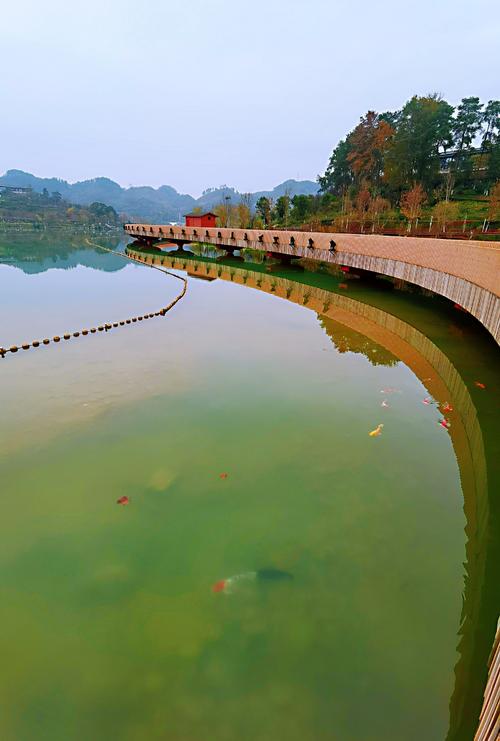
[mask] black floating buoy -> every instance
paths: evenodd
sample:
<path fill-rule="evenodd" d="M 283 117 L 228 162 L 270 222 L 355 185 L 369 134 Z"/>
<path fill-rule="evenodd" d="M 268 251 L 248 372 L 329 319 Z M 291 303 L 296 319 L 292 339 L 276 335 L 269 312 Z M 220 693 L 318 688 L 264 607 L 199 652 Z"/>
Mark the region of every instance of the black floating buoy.
<path fill-rule="evenodd" d="M 32 345 L 34 348 L 38 348 L 40 344 L 40 342 L 38 341 L 34 341 L 33 340 Z"/>
<path fill-rule="evenodd" d="M 59 340 L 62 339 L 58 336 L 54 336 L 53 339 L 53 341 L 57 343 L 61 341 Z"/>
<path fill-rule="evenodd" d="M 104 326 L 100 325 L 102 326 L 98 326 L 98 331 L 100 332 L 104 331 Z"/>
<path fill-rule="evenodd" d="M 43 343 L 44 345 L 48 345 L 50 342 L 50 340 L 46 338 L 46 339 L 43 340 Z"/>
<path fill-rule="evenodd" d="M 138 316 L 140 317 L 137 317 L 138 321 L 142 321 L 143 317 L 142 316 Z"/>
<path fill-rule="evenodd" d="M 31 349 L 30 348 L 30 344 L 26 343 L 22 345 L 22 349 L 25 350 Z"/>
<path fill-rule="evenodd" d="M 137 318 L 132 318 L 132 320 L 131 321 L 135 323 L 136 321 L 137 323 Z"/>
<path fill-rule="evenodd" d="M 85 330 L 82 330 L 82 335 L 84 335 L 84 336 L 88 335 L 89 331 L 87 329 L 83 329 Z"/>
<path fill-rule="evenodd" d="M 131 323 L 131 319 L 127 319 L 126 322 L 126 324 L 130 324 Z"/>
<path fill-rule="evenodd" d="M 18 351 L 18 347 L 14 345 L 10 347 L 10 352 L 12 353 L 16 353 Z"/>
<path fill-rule="evenodd" d="M 118 322 L 114 322 L 112 326 L 116 328 L 117 326 L 118 328 Z"/>
<path fill-rule="evenodd" d="M 120 326 L 122 326 L 126 323 L 123 321 L 121 321 L 119 322 Z"/>
<path fill-rule="evenodd" d="M 79 337 L 80 333 L 80 332 L 77 331 L 73 333 L 73 337 Z"/>
<path fill-rule="evenodd" d="M 106 324 L 105 327 L 106 330 L 108 330 L 112 328 L 112 325 L 110 324 Z"/>
<path fill-rule="evenodd" d="M 96 333 L 97 329 L 96 331 L 96 328 L 91 328 L 90 332 L 92 333 Z"/>
<path fill-rule="evenodd" d="M 64 340 L 68 340 L 72 337 L 71 336 L 70 334 L 64 334 Z"/>

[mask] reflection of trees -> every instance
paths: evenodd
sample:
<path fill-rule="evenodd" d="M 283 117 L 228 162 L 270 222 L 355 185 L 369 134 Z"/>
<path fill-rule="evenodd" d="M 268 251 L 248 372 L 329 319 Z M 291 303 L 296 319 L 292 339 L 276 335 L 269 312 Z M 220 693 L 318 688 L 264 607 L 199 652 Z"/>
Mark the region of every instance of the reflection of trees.
<path fill-rule="evenodd" d="M 320 325 L 323 327 L 337 349 L 339 353 L 351 352 L 364 355 L 372 365 L 394 366 L 400 361 L 387 349 L 371 340 L 364 335 L 337 322 L 325 316 L 319 316 Z"/>
<path fill-rule="evenodd" d="M 54 267 L 68 269 L 80 264 L 89 267 L 106 271 L 112 271 L 122 269 L 127 262 L 118 257 L 101 252 L 88 244 L 86 235 L 60 230 L 49 231 L 40 234 L 32 233 L 0 233 L 0 262 L 13 265 L 28 273 L 39 273 Z M 98 236 L 92 235 L 92 242 L 116 250 L 121 240 L 121 235 L 107 236 Z"/>

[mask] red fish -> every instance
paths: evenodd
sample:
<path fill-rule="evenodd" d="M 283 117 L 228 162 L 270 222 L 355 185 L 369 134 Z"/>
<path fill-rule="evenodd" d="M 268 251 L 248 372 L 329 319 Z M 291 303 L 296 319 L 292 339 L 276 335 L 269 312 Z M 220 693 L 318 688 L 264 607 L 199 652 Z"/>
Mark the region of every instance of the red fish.
<path fill-rule="evenodd" d="M 341 289 L 347 290 L 348 288 L 348 284 L 344 283 L 340 283 L 338 287 Z"/>
<path fill-rule="evenodd" d="M 483 389 L 487 388 L 486 387 L 482 382 L 477 381 L 473 382 L 475 383 L 476 387 Z"/>
<path fill-rule="evenodd" d="M 226 585 L 226 581 L 225 579 L 221 579 L 213 585 L 212 590 L 216 593 L 224 591 Z"/>
<path fill-rule="evenodd" d="M 348 273 L 350 270 L 351 269 L 347 266 L 341 266 L 341 271 L 345 273 Z"/>
<path fill-rule="evenodd" d="M 447 413 L 452 412 L 453 412 L 453 407 L 447 402 L 446 401 L 442 408 L 442 411 Z"/>
<path fill-rule="evenodd" d="M 439 425 L 446 429 L 449 429 L 451 425 L 451 423 L 445 418 L 441 419 L 443 420 L 439 420 Z"/>
<path fill-rule="evenodd" d="M 432 402 L 431 398 L 427 397 L 428 398 L 423 399 L 422 403 L 426 405 L 430 405 Z"/>
<path fill-rule="evenodd" d="M 224 479 L 222 480 L 227 479 L 228 475 L 228 473 L 221 473 L 220 475 L 219 473 L 219 478 Z"/>
<path fill-rule="evenodd" d="M 127 505 L 129 502 L 129 498 L 126 496 L 122 496 L 117 500 L 117 504 L 122 505 Z"/>

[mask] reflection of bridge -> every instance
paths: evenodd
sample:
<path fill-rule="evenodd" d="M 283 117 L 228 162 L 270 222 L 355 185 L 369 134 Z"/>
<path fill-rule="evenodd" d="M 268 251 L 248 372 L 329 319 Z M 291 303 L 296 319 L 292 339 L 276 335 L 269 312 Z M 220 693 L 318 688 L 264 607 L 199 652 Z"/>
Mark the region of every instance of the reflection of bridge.
<path fill-rule="evenodd" d="M 401 359 L 415 374 L 436 400 L 450 402 L 454 408 L 453 424 L 449 431 L 459 466 L 466 520 L 466 575 L 463 612 L 460 621 L 459 660 L 455 669 L 455 687 L 450 703 L 450 722 L 447 741 L 460 741 L 472 738 L 482 701 L 478 677 L 486 676 L 486 663 L 493 636 L 487 633 L 491 621 L 492 630 L 496 620 L 495 605 L 491 605 L 491 586 L 490 504 L 488 498 L 488 476 L 482 432 L 469 391 L 457 370 L 443 352 L 419 330 L 385 311 L 345 296 L 265 272 L 257 272 L 249 265 L 229 265 L 206 260 L 198 260 L 190 253 L 147 254 L 128 248 L 127 253 L 146 264 L 161 264 L 207 280 L 219 279 L 261 290 L 296 303 L 316 312 L 328 334 L 340 325 L 364 335 Z M 494 488 L 494 476 L 490 476 L 490 487 Z"/>
<path fill-rule="evenodd" d="M 402 237 L 271 230 L 252 230 L 140 224 L 126 224 L 124 228 L 129 235 L 146 244 L 161 240 L 181 244 L 200 242 L 213 245 L 230 253 L 243 249 L 263 250 L 288 263 L 294 258 L 311 258 L 322 262 L 348 266 L 353 269 L 394 277 L 417 285 L 441 295 L 460 305 L 482 323 L 500 345 L 500 243 L 459 240 L 451 242 L 432 238 Z"/>

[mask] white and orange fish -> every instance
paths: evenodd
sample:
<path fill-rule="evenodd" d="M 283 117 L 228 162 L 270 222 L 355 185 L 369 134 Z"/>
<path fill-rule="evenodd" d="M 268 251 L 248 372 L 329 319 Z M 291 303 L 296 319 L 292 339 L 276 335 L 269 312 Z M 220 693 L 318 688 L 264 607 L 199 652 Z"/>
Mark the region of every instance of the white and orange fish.
<path fill-rule="evenodd" d="M 212 587 L 212 591 L 216 593 L 224 593 L 228 594 L 232 593 L 237 586 L 243 583 L 257 581 L 288 581 L 293 579 L 293 575 L 289 572 L 280 570 L 275 568 L 265 568 L 255 571 L 251 571 L 238 574 L 228 578 L 217 581 Z"/>
<path fill-rule="evenodd" d="M 385 398 L 381 403 L 381 407 L 384 408 L 389 408 L 390 406 L 387 400 Z"/>
<path fill-rule="evenodd" d="M 443 427 L 444 429 L 448 429 L 452 426 L 451 425 L 450 421 L 445 418 L 439 420 L 439 425 Z"/>

